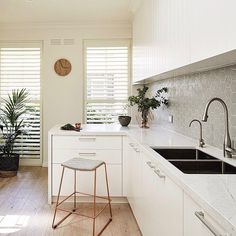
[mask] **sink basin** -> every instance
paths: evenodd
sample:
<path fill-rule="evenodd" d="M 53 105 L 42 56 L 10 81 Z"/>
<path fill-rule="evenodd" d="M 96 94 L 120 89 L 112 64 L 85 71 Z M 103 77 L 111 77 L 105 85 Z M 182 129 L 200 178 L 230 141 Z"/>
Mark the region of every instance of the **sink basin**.
<path fill-rule="evenodd" d="M 235 167 L 216 158 L 199 150 L 195 149 L 161 149 L 153 148 L 153 150 L 160 154 L 160 155 L 166 159 L 177 168 L 183 172 L 183 173 L 190 174 L 236 174 L 236 167 Z"/>
<path fill-rule="evenodd" d="M 171 160 L 198 160 L 196 159 L 203 160 L 218 160 L 218 159 L 199 150 L 195 149 L 157 149 L 153 148 L 153 150 L 154 150 L 166 159 Z"/>

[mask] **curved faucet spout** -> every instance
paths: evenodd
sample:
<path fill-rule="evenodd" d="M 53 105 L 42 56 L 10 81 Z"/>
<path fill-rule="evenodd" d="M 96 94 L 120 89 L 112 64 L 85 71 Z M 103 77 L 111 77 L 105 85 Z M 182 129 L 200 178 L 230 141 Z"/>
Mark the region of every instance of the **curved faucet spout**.
<path fill-rule="evenodd" d="M 211 99 L 210 99 L 206 105 L 204 113 L 202 119 L 203 122 L 206 122 L 208 118 L 208 111 L 209 107 L 212 102 L 217 101 L 222 105 L 224 109 L 225 123 L 225 132 L 223 148 L 224 156 L 231 157 L 232 157 L 232 153 L 226 150 L 232 150 L 231 147 L 231 141 L 229 133 L 229 124 L 228 113 L 228 109 L 226 103 L 220 98 L 216 97 Z"/>
<path fill-rule="evenodd" d="M 200 126 L 200 134 L 199 143 L 199 147 L 204 147 L 205 143 L 203 138 L 202 135 L 202 123 L 197 119 L 193 119 L 189 124 L 189 126 L 190 128 L 193 122 L 198 122 Z"/>

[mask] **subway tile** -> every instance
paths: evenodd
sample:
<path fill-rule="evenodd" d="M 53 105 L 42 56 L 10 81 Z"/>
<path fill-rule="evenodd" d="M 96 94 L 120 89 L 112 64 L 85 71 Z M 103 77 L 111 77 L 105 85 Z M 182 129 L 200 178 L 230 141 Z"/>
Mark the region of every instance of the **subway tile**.
<path fill-rule="evenodd" d="M 229 109 L 230 121 L 230 132 L 236 140 L 236 65 L 232 66 L 191 75 L 180 76 L 148 84 L 150 88 L 147 95 L 151 96 L 159 89 L 163 87 L 169 87 L 169 92 L 170 106 L 168 109 L 174 118 L 174 123 L 170 125 L 165 122 L 160 120 L 166 117 L 161 115 L 153 122 L 163 124 L 176 131 L 194 138 L 198 137 L 199 127 L 188 127 L 189 121 L 194 118 L 201 119 L 205 106 L 208 100 L 209 99 L 217 96 L 223 99 L 226 103 Z M 209 109 L 209 121 L 203 124 L 203 132 L 206 142 L 217 147 L 222 148 L 222 142 L 224 134 L 224 114 L 222 106 L 214 102 Z M 165 112 L 160 109 L 158 113 Z"/>

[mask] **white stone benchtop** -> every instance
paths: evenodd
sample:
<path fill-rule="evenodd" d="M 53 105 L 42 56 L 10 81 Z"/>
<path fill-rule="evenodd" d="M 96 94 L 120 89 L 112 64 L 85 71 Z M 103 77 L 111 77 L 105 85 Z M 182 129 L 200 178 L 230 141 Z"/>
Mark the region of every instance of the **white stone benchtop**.
<path fill-rule="evenodd" d="M 178 147 L 180 148 L 185 147 L 190 147 L 199 149 L 224 161 L 235 166 L 236 166 L 236 159 L 223 158 L 223 151 L 211 146 L 207 145 L 203 148 L 198 148 L 198 140 L 195 140 L 175 132 L 167 130 L 159 126 L 154 126 L 149 129 L 142 129 L 136 126 L 122 127 L 119 125 L 82 125 L 83 129 L 79 132 L 73 131 L 62 131 L 59 129 L 60 125 L 57 125 L 50 130 L 50 135 L 127 135 L 143 146 L 146 151 L 158 160 L 163 167 L 163 171 L 201 206 L 207 212 L 233 235 L 236 235 L 236 175 L 204 174 L 184 174 L 165 159 L 149 147 L 167 147 L 171 148 Z"/>

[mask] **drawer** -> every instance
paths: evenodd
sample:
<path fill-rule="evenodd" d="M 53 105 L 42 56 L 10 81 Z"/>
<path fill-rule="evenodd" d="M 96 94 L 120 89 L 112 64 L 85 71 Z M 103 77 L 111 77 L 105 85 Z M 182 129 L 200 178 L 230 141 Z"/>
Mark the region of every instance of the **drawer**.
<path fill-rule="evenodd" d="M 122 170 L 121 165 L 107 165 L 108 179 L 110 194 L 112 196 L 122 196 Z M 87 172 L 77 171 L 77 191 L 93 194 L 93 188 L 94 172 L 89 171 Z M 66 168 L 65 170 L 61 192 L 61 196 L 67 196 L 73 192 L 74 180 L 74 171 Z M 60 164 L 52 164 L 52 181 L 53 179 L 52 188 L 52 195 L 57 197 L 58 192 L 59 184 L 61 176 L 62 168 Z M 97 194 L 103 196 L 107 196 L 106 187 L 105 177 L 104 170 L 104 166 L 97 168 Z"/>
<path fill-rule="evenodd" d="M 67 149 L 65 148 L 80 149 L 121 149 L 122 144 L 122 140 L 121 136 L 53 136 L 53 149 Z"/>
<path fill-rule="evenodd" d="M 122 162 L 122 157 L 121 150 L 101 150 L 81 149 L 54 149 L 53 155 L 52 158 L 52 163 L 61 163 L 75 157 L 78 157 L 88 159 L 100 160 L 104 161 L 108 164 L 121 164 Z"/>

